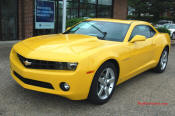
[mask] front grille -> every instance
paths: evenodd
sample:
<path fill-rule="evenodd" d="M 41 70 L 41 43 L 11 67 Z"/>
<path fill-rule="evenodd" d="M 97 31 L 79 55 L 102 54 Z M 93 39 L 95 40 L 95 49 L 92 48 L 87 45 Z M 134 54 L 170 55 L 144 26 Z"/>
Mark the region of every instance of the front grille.
<path fill-rule="evenodd" d="M 52 85 L 49 83 L 38 81 L 25 78 L 24 78 L 20 75 L 14 71 L 14 75 L 19 79 L 26 84 L 33 85 L 33 86 L 37 86 L 45 88 L 54 89 Z"/>
<path fill-rule="evenodd" d="M 68 66 L 67 65 L 67 64 L 63 62 L 59 62 L 49 61 L 38 60 L 30 59 L 24 57 L 18 54 L 17 55 L 18 57 L 21 62 L 26 68 L 37 69 L 51 69 L 55 70 L 59 69 L 63 69 Z M 61 63 L 63 64 L 60 64 Z"/>

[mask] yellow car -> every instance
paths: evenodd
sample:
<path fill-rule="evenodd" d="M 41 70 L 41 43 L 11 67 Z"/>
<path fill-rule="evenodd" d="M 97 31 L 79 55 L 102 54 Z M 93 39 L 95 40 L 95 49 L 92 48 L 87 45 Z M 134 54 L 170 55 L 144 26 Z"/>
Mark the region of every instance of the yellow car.
<path fill-rule="evenodd" d="M 114 92 L 115 86 L 147 70 L 152 69 L 156 72 L 162 73 L 166 68 L 168 60 L 168 55 L 170 48 L 170 38 L 168 34 L 160 33 L 149 23 L 141 21 L 134 21 L 110 19 L 87 19 L 72 27 L 64 33 L 60 34 L 37 36 L 22 41 L 13 46 L 10 55 L 11 76 L 23 87 L 27 89 L 48 93 L 60 95 L 72 100 L 83 100 L 87 99 L 96 104 L 103 104 L 109 100 Z"/>

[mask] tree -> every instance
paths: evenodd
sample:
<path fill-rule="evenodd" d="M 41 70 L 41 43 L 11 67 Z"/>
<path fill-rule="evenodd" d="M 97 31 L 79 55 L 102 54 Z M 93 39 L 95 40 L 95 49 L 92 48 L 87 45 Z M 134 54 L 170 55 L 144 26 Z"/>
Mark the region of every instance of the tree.
<path fill-rule="evenodd" d="M 135 11 L 133 13 L 136 15 L 134 16 L 140 17 L 142 13 L 147 13 L 148 11 L 148 7 L 147 0 L 128 0 L 128 2 L 129 6 L 135 9 Z"/>
<path fill-rule="evenodd" d="M 163 13 L 170 8 L 171 4 L 171 2 L 167 0 L 151 0 L 149 1 L 150 3 L 151 4 L 149 10 L 150 8 L 149 12 L 151 15 L 152 13 L 154 17 L 152 18 L 155 20 L 159 20 L 161 15 L 163 14 L 161 13 Z"/>
<path fill-rule="evenodd" d="M 142 14 L 146 14 L 153 15 L 153 19 L 151 20 L 155 21 L 159 20 L 163 13 L 169 11 L 173 11 L 171 12 L 175 11 L 175 4 L 174 0 L 128 0 L 128 5 L 136 10 L 133 12 L 138 20 L 141 15 Z"/>

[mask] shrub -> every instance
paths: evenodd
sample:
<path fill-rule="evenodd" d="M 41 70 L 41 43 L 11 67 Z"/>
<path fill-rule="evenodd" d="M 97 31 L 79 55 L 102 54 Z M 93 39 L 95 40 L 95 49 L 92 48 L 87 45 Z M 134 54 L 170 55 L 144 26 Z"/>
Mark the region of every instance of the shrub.
<path fill-rule="evenodd" d="M 166 33 L 170 34 L 170 32 L 167 28 L 163 27 L 158 27 L 157 30 L 162 33 Z"/>
<path fill-rule="evenodd" d="M 67 27 L 70 27 L 86 19 L 82 18 L 73 18 L 75 19 L 71 19 L 67 20 L 67 25 L 66 23 Z"/>

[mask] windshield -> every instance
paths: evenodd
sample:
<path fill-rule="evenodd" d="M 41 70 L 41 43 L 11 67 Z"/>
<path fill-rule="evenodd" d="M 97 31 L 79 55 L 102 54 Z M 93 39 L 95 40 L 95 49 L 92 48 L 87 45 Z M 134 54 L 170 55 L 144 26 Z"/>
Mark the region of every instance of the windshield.
<path fill-rule="evenodd" d="M 129 24 L 119 23 L 108 22 L 100 21 L 84 21 L 86 22 L 82 22 L 69 30 L 64 33 L 67 34 L 82 34 L 87 35 L 94 36 L 100 39 L 104 40 L 115 41 L 122 42 L 124 39 L 128 30 L 130 25 Z"/>
<path fill-rule="evenodd" d="M 175 29 L 175 25 L 169 25 L 169 27 L 167 28 L 171 29 Z"/>

